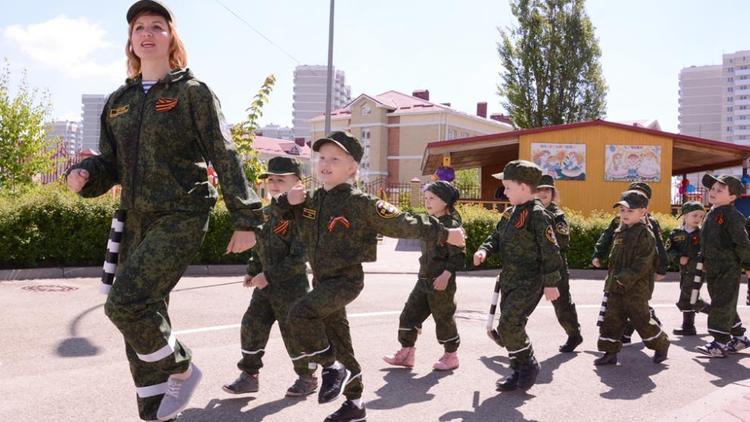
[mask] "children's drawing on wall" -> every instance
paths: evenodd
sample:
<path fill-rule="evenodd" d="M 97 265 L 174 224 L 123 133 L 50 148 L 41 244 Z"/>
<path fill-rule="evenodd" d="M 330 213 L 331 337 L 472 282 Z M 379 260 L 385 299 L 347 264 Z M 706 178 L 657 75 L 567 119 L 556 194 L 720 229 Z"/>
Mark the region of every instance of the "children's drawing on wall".
<path fill-rule="evenodd" d="M 605 145 L 605 181 L 645 181 L 656 182 L 660 181 L 661 175 L 661 146 L 643 145 Z"/>
<path fill-rule="evenodd" d="M 585 180 L 586 174 L 586 144 L 553 144 L 531 143 L 531 155 L 534 162 L 541 167 L 544 173 L 550 175 L 557 180 Z"/>

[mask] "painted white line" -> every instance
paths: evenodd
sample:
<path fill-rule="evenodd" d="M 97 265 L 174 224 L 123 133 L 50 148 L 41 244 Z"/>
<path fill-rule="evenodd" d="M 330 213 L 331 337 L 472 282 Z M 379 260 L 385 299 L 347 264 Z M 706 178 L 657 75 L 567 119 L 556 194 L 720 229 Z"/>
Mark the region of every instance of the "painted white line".
<path fill-rule="evenodd" d="M 181 330 L 174 330 L 175 335 L 181 335 L 207 332 L 216 331 L 239 328 L 242 324 L 231 324 L 227 325 L 222 325 L 191 329 Z M 377 312 L 352 313 L 347 315 L 348 318 L 356 318 L 380 316 L 391 315 L 397 315 L 401 313 L 401 311 L 381 311 Z"/>

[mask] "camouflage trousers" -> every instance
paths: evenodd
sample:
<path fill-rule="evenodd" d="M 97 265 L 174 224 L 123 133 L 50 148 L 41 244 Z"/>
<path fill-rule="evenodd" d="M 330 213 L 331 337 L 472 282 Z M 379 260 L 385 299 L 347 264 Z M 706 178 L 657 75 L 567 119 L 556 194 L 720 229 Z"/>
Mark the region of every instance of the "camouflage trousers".
<path fill-rule="evenodd" d="M 678 301 L 676 304 L 677 308 L 684 313 L 687 312 L 698 312 L 707 307 L 708 303 L 699 298 L 698 299 L 695 305 L 691 305 L 690 302 L 694 281 L 695 273 L 682 270 L 680 274 L 680 293 Z"/>
<path fill-rule="evenodd" d="M 242 319 L 241 330 L 241 349 L 242 357 L 237 365 L 239 369 L 250 374 L 257 374 L 263 365 L 262 360 L 273 324 L 277 321 L 285 347 L 290 357 L 298 356 L 299 351 L 295 341 L 290 332 L 287 315 L 289 309 L 294 302 L 305 295 L 308 289 L 308 281 L 305 277 L 300 279 L 283 281 L 284 286 L 275 286 L 272 281 L 265 289 L 255 288 L 253 292 L 251 302 Z M 309 376 L 315 371 L 301 360 L 293 361 L 294 371 L 300 376 Z"/>
<path fill-rule="evenodd" d="M 140 418 L 154 421 L 170 375 L 187 371 L 191 358 L 190 351 L 174 336 L 167 311 L 169 295 L 198 251 L 208 226 L 208 214 L 171 212 L 167 213 L 143 213 L 128 209 L 127 217 L 115 280 L 104 307 L 106 314 L 124 337 L 126 354 L 135 386 Z"/>
<path fill-rule="evenodd" d="M 568 336 L 580 335 L 580 326 L 575 305 L 570 294 L 570 276 L 566 267 L 561 272 L 561 278 L 558 283 L 558 288 L 560 295 L 558 299 L 552 302 L 558 322 L 565 331 Z"/>
<path fill-rule="evenodd" d="M 501 345 L 508 350 L 510 361 L 510 367 L 514 370 L 518 370 L 520 366 L 528 362 L 534 355 L 533 348 L 525 329 L 530 315 L 535 309 L 543 295 L 543 285 L 541 279 L 537 280 L 516 280 L 512 283 L 501 283 L 500 317 L 497 329 Z"/>
<path fill-rule="evenodd" d="M 413 347 L 421 330 L 423 322 L 432 314 L 436 327 L 436 334 L 438 342 L 442 344 L 446 353 L 452 353 L 458 349 L 460 341 L 455 320 L 456 304 L 455 299 L 456 285 L 455 274 L 450 278 L 446 290 L 440 291 L 435 290 L 433 286 L 433 279 L 419 279 L 410 294 L 399 318 L 398 340 L 402 347 Z"/>
<path fill-rule="evenodd" d="M 716 265 L 710 265 L 706 264 L 706 282 L 711 302 L 711 306 L 708 317 L 708 330 L 717 342 L 725 344 L 731 340 L 731 336 L 744 336 L 745 330 L 736 309 L 738 300 L 741 275 L 741 268 L 733 265 L 726 266 Z"/>
<path fill-rule="evenodd" d="M 294 362 L 300 361 L 308 365 L 319 364 L 324 367 L 332 365 L 338 359 L 351 373 L 351 378 L 344 390 L 344 395 L 349 399 L 361 398 L 363 388 L 361 368 L 355 357 L 346 312 L 346 306 L 358 297 L 363 287 L 364 274 L 360 263 L 339 272 L 338 276 L 317 280 L 314 275 L 312 291 L 293 304 L 289 312 L 288 321 L 292 336 L 297 342 L 301 353 L 293 358 Z"/>
<path fill-rule="evenodd" d="M 652 318 L 648 302 L 650 295 L 649 287 L 645 285 L 640 289 L 637 285 L 624 294 L 610 292 L 603 322 L 600 328 L 600 334 L 598 342 L 598 350 L 609 353 L 618 353 L 622 347 L 621 340 L 628 321 L 633 325 L 643 340 L 646 347 L 653 350 L 664 350 L 668 345 L 668 338 L 654 319 Z"/>
<path fill-rule="evenodd" d="M 629 319 L 626 323 L 625 329 L 623 335 L 623 337 L 627 339 L 631 339 L 632 335 L 636 330 L 635 326 Z M 650 277 L 648 285 L 649 291 L 647 302 L 651 299 L 655 288 L 655 274 Z M 649 309 L 650 317 L 661 327 L 661 320 L 656 316 L 654 308 L 649 305 Z"/>

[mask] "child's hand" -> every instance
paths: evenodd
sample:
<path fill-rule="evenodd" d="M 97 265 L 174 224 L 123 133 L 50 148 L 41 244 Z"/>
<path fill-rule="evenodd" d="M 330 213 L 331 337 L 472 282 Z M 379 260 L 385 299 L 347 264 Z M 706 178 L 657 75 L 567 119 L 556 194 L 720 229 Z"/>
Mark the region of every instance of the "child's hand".
<path fill-rule="evenodd" d="M 551 302 L 556 300 L 561 296 L 557 287 L 550 287 L 552 288 L 546 287 L 548 288 L 544 288 L 544 293 L 546 300 Z"/>
<path fill-rule="evenodd" d="M 290 205 L 297 205 L 303 203 L 305 200 L 306 195 L 306 191 L 303 183 L 300 181 L 295 185 L 291 188 L 287 194 L 287 198 Z"/>
<path fill-rule="evenodd" d="M 243 283 L 243 287 L 250 288 L 248 287 L 253 287 L 253 276 L 249 275 L 245 275 L 244 278 Z"/>
<path fill-rule="evenodd" d="M 87 170 L 78 168 L 71 171 L 66 178 L 67 185 L 69 189 L 76 193 L 80 192 L 83 187 L 85 186 L 89 179 L 89 173 Z"/>
<path fill-rule="evenodd" d="M 656 274 L 655 276 L 655 280 L 657 281 L 661 281 L 665 279 L 666 278 L 666 274 Z"/>
<path fill-rule="evenodd" d="M 240 253 L 250 249 L 255 246 L 256 242 L 256 236 L 255 232 L 251 231 L 247 231 L 235 230 L 227 246 L 226 253 Z"/>
<path fill-rule="evenodd" d="M 746 271 L 745 273 L 749 280 L 750 278 L 750 270 Z"/>
<path fill-rule="evenodd" d="M 598 258 L 594 258 L 593 260 L 592 258 L 592 266 L 596 268 L 601 268 L 601 262 Z"/>
<path fill-rule="evenodd" d="M 451 272 L 445 270 L 441 275 L 434 279 L 433 284 L 433 288 L 438 291 L 444 291 L 447 287 L 449 280 L 451 276 Z"/>
<path fill-rule="evenodd" d="M 262 290 L 263 289 L 268 286 L 268 282 L 263 272 L 262 272 L 253 277 L 253 285 L 257 288 Z"/>
<path fill-rule="evenodd" d="M 465 234 L 462 228 L 452 228 L 448 230 L 448 234 L 447 243 L 459 247 L 465 247 Z"/>
<path fill-rule="evenodd" d="M 473 259 L 474 266 L 478 266 L 482 264 L 486 259 L 487 255 L 486 251 L 484 249 L 480 249 L 475 252 Z"/>
<path fill-rule="evenodd" d="M 684 256 L 680 257 L 680 262 L 679 260 L 680 265 L 684 266 L 688 264 L 688 262 L 689 258 L 687 256 Z"/>

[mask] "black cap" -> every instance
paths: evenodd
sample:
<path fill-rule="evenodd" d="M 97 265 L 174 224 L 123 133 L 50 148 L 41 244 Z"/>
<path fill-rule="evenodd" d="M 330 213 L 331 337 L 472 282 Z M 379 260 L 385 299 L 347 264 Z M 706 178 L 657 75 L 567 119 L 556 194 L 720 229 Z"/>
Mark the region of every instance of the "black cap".
<path fill-rule="evenodd" d="M 724 174 L 718 176 L 714 176 L 707 173 L 702 177 L 702 183 L 705 187 L 710 189 L 716 182 L 722 183 L 728 187 L 730 194 L 737 195 L 737 196 L 741 195 L 744 190 L 744 187 L 741 181 L 737 178 L 733 176 Z"/>
<path fill-rule="evenodd" d="M 161 2 L 153 0 L 139 0 L 131 5 L 127 12 L 126 17 L 128 24 L 139 14 L 145 11 L 152 12 L 162 16 L 168 21 L 173 21 L 172 15 L 168 8 Z"/>
<path fill-rule="evenodd" d="M 326 143 L 330 142 L 335 144 L 344 150 L 352 156 L 356 162 L 360 162 L 364 153 L 363 147 L 360 142 L 355 136 L 348 132 L 336 131 L 323 138 L 316 140 L 313 145 L 312 149 L 316 152 Z"/>
<path fill-rule="evenodd" d="M 629 185 L 628 190 L 635 190 L 644 193 L 649 200 L 652 198 L 652 190 L 650 186 L 646 183 L 642 182 L 634 182 Z"/>
<path fill-rule="evenodd" d="M 699 202 L 695 201 L 690 201 L 683 204 L 682 204 L 680 212 L 677 216 L 678 218 L 691 212 L 700 210 L 701 211 L 705 211 L 705 209 L 703 205 Z"/>
<path fill-rule="evenodd" d="M 613 207 L 614 208 L 618 206 L 623 206 L 630 209 L 647 208 L 649 201 L 647 197 L 643 192 L 636 190 L 629 190 L 622 193 L 619 201 L 614 204 Z"/>
<path fill-rule="evenodd" d="M 452 184 L 446 181 L 437 181 L 428 184 L 423 190 L 428 191 L 434 194 L 444 202 L 448 205 L 449 208 L 453 208 L 453 207 L 458 200 L 460 196 L 458 189 Z"/>
<path fill-rule="evenodd" d="M 271 175 L 277 175 L 281 176 L 286 175 L 295 175 L 299 178 L 301 178 L 301 164 L 296 158 L 282 157 L 274 157 L 268 161 L 268 167 L 266 171 L 258 176 L 261 180 L 267 178 Z"/>
<path fill-rule="evenodd" d="M 535 186 L 539 184 L 540 179 L 542 175 L 542 171 L 539 166 L 532 162 L 524 160 L 515 160 L 508 163 L 504 168 L 502 173 L 493 174 L 492 177 L 502 180 L 511 180 L 524 183 Z"/>
<path fill-rule="evenodd" d="M 539 181 L 537 188 L 545 188 L 554 189 L 555 187 L 555 183 L 554 178 L 550 175 L 542 175 Z"/>

